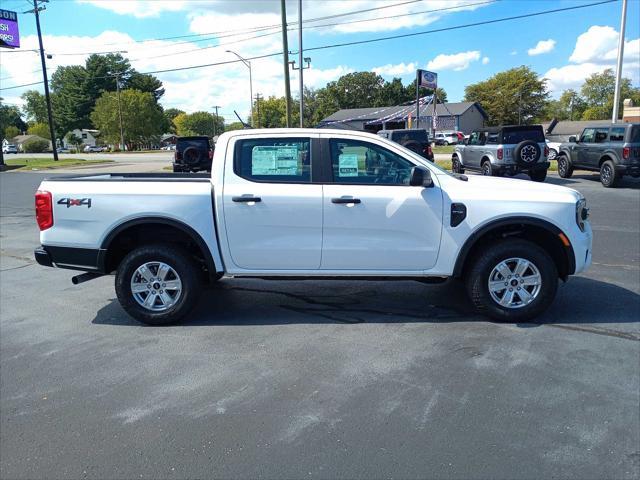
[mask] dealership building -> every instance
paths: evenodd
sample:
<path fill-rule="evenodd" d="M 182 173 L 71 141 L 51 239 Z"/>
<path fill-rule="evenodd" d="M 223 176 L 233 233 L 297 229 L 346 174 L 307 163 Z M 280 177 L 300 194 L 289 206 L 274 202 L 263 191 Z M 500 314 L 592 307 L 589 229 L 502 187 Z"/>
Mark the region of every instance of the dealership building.
<path fill-rule="evenodd" d="M 374 132 L 384 129 L 394 129 L 409 128 L 409 122 L 415 129 L 416 123 L 416 104 L 412 103 L 398 106 L 349 109 L 340 110 L 325 118 L 318 124 L 316 128 L 333 128 Z M 472 131 L 484 127 L 488 117 L 478 102 L 459 102 L 457 103 L 438 103 L 436 109 L 436 125 L 438 131 L 456 130 L 468 134 Z M 421 105 L 420 110 L 420 127 L 431 129 L 433 120 L 433 105 Z"/>

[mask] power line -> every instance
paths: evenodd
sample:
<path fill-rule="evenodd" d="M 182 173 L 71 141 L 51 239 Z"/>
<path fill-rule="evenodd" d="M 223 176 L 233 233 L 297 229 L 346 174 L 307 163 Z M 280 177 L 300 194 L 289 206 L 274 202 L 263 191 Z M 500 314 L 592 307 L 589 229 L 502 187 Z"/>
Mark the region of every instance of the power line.
<path fill-rule="evenodd" d="M 372 43 L 396 39 L 442 32 L 509 21 L 532 17 L 581 9 L 617 2 L 619 0 L 604 0 L 598 2 L 536 12 L 513 16 L 505 17 L 460 25 L 416 32 L 356 41 L 339 43 L 307 48 L 304 51 L 312 51 Z M 187 70 L 223 65 L 240 62 L 240 60 L 230 60 L 226 61 L 204 64 L 143 72 L 140 74 L 147 74 L 164 73 Z M 267 58 L 282 55 L 282 51 L 245 58 L 245 60 L 254 60 Z M 36 82 L 34 83 L 1 88 L 0 90 L 7 90 L 39 84 L 44 82 Z"/>

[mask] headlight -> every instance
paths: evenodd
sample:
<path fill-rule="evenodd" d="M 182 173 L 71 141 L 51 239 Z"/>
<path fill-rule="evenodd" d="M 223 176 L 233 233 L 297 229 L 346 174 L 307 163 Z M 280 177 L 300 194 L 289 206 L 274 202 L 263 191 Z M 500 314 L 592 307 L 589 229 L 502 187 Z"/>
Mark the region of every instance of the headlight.
<path fill-rule="evenodd" d="M 585 223 L 589 216 L 589 209 L 586 205 L 586 199 L 582 197 L 576 204 L 576 222 L 581 231 L 585 232 Z"/>

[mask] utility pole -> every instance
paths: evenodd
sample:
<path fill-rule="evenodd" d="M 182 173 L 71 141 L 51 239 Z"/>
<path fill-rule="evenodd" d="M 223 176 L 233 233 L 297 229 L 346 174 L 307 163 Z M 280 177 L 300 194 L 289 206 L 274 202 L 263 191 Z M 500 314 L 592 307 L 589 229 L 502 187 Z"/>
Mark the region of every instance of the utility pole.
<path fill-rule="evenodd" d="M 257 93 L 256 96 L 256 104 L 257 116 L 257 120 L 258 128 L 261 128 L 260 117 L 260 101 L 262 98 L 260 93 Z"/>
<path fill-rule="evenodd" d="M 48 118 L 54 161 L 58 161 L 58 157 L 55 132 L 53 121 L 51 102 L 49 89 L 48 78 L 45 59 L 42 37 L 39 16 L 39 12 L 46 9 L 46 7 L 40 7 L 37 2 L 46 3 L 50 0 L 33 0 L 34 9 L 23 13 L 34 13 L 36 21 L 37 31 L 43 76 Z"/>
<path fill-rule="evenodd" d="M 122 111 L 121 107 L 120 84 L 120 77 L 121 73 L 115 73 L 116 78 L 117 94 L 118 109 L 119 117 L 120 139 L 120 150 L 125 151 L 126 146 L 124 141 L 123 126 Z"/>
<path fill-rule="evenodd" d="M 281 0 L 282 35 L 283 46 L 284 66 L 285 91 L 286 105 L 286 125 L 288 129 L 291 125 L 291 96 L 290 87 L 289 68 L 288 45 L 288 36 L 286 14 L 286 0 Z"/>
<path fill-rule="evenodd" d="M 219 105 L 213 105 L 215 106 L 211 107 L 215 109 L 215 115 L 213 125 L 213 137 L 217 136 L 217 129 L 218 113 L 218 109 L 222 107 L 218 106 Z"/>
<path fill-rule="evenodd" d="M 304 108 L 304 101 L 303 78 L 303 42 L 302 19 L 302 0 L 298 0 L 298 26 L 299 48 L 299 81 L 300 99 L 299 104 L 300 128 L 303 128 L 304 124 L 303 114 Z"/>
<path fill-rule="evenodd" d="M 625 29 L 626 23 L 627 0 L 623 0 L 619 41 L 618 45 L 617 64 L 614 98 L 612 118 L 612 123 L 616 123 L 618 119 L 620 95 L 621 74 L 623 62 Z"/>

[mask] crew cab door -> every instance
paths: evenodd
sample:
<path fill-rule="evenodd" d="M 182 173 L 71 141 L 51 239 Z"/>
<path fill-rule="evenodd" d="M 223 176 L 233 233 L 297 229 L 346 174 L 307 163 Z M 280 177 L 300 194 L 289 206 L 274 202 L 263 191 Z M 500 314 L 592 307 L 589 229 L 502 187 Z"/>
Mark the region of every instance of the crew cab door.
<path fill-rule="evenodd" d="M 268 137 L 251 135 L 238 137 L 228 147 L 224 172 L 223 198 L 224 220 L 228 252 L 235 266 L 241 269 L 254 271 L 267 270 L 301 270 L 318 269 L 320 265 L 322 237 L 322 185 L 312 183 L 312 163 L 315 159 L 313 153 L 318 135 L 275 134 Z"/>
<path fill-rule="evenodd" d="M 409 186 L 410 169 L 421 163 L 412 161 L 384 143 L 343 137 L 333 137 L 322 141 L 323 158 L 328 176 L 324 186 L 324 216 L 321 270 L 394 271 L 423 271 L 434 267 L 438 256 L 442 225 L 443 201 L 441 192 L 434 174 L 434 186 L 430 188 Z"/>

